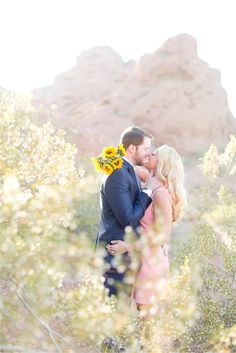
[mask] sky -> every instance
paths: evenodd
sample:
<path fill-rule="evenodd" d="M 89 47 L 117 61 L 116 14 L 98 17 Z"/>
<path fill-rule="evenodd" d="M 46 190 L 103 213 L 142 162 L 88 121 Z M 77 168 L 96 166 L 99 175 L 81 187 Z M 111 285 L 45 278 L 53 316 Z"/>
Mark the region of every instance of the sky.
<path fill-rule="evenodd" d="M 35 88 L 52 84 L 56 75 L 73 67 L 80 53 L 98 45 L 108 45 L 120 54 L 124 61 L 137 60 L 144 54 L 154 52 L 169 38 L 182 33 L 187 33 L 195 37 L 198 43 L 198 55 L 211 67 L 218 69 L 221 73 L 222 84 L 228 95 L 229 107 L 236 118 L 236 39 L 235 0 L 106 0 L 0 0 L 0 86 L 14 91 L 18 93 L 26 93 Z"/>

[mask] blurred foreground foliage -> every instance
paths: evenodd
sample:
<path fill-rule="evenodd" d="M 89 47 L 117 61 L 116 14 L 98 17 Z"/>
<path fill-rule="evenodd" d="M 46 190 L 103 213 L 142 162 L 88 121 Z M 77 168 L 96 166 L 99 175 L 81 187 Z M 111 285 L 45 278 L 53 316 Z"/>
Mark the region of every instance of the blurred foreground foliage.
<path fill-rule="evenodd" d="M 185 257 L 189 258 L 192 266 L 198 266 L 201 284 L 196 297 L 196 308 L 198 315 L 192 328 L 188 331 L 186 345 L 183 351 L 209 352 L 236 352 L 235 339 L 230 343 L 229 335 L 235 335 L 236 313 L 236 202 L 235 188 L 236 160 L 236 137 L 232 135 L 223 153 L 218 152 L 216 146 L 212 145 L 201 160 L 200 167 L 205 176 L 205 183 L 200 189 L 196 190 L 194 202 L 190 207 L 189 214 L 194 224 L 193 228 L 183 236 L 182 241 L 175 240 L 174 252 L 172 264 L 173 268 L 178 267 L 183 263 Z M 219 342 L 219 337 L 225 337 L 225 347 L 229 343 L 225 349 Z M 218 342 L 215 349 L 213 348 L 214 342 Z"/>
<path fill-rule="evenodd" d="M 129 294 L 123 293 L 119 299 L 109 298 L 103 284 L 103 265 L 102 254 L 94 252 L 94 240 L 98 223 L 98 187 L 95 175 L 86 173 L 86 168 L 78 163 L 76 147 L 67 142 L 63 130 L 55 130 L 50 123 L 40 126 L 31 118 L 36 114 L 29 102 L 14 96 L 4 91 L 0 91 L 0 198 L 1 202 L 0 217 L 0 264 L 1 278 L 0 283 L 1 299 L 0 310 L 1 338 L 0 349 L 5 351 L 26 352 L 30 350 L 49 352 L 100 352 L 103 340 L 113 336 L 117 353 L 124 345 L 127 352 L 150 352 L 157 353 L 180 352 L 235 352 L 236 298 L 236 205 L 235 192 L 230 186 L 235 173 L 236 138 L 232 136 L 223 153 L 219 154 L 213 145 L 202 159 L 202 170 L 207 176 L 205 184 L 198 192 L 195 205 L 190 205 L 189 216 L 193 221 L 193 228 L 180 240 L 174 238 L 170 280 L 163 285 L 162 293 L 155 308 L 156 316 L 148 329 L 151 334 L 148 339 L 133 307 L 129 301 Z"/>

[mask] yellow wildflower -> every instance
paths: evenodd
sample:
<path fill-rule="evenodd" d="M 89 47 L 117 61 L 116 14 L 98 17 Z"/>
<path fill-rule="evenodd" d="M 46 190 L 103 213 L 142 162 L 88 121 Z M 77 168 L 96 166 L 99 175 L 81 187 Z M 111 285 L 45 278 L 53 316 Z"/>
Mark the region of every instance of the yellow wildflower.
<path fill-rule="evenodd" d="M 107 158 L 108 157 L 112 157 L 116 155 L 117 149 L 115 147 L 109 146 L 110 147 L 105 147 L 103 151 L 103 155 Z"/>
<path fill-rule="evenodd" d="M 115 168 L 113 169 L 118 169 L 122 167 L 123 161 L 121 158 L 116 158 L 113 162 L 112 160 L 112 166 Z"/>
<path fill-rule="evenodd" d="M 118 151 L 120 151 L 121 152 L 124 157 L 126 153 L 126 150 L 123 145 L 124 144 L 119 144 L 118 147 Z"/>
<path fill-rule="evenodd" d="M 102 170 L 105 174 L 110 175 L 113 171 L 113 169 L 111 165 L 109 164 L 105 164 L 102 168 Z"/>
<path fill-rule="evenodd" d="M 91 159 L 94 165 L 97 172 L 100 172 L 101 171 L 101 167 L 98 161 L 98 158 L 96 157 L 95 157 L 91 158 Z"/>

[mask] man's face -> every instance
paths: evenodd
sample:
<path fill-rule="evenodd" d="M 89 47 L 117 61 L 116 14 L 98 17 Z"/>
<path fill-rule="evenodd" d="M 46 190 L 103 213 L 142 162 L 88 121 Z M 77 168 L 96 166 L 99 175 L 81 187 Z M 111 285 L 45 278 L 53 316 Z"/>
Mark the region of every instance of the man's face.
<path fill-rule="evenodd" d="M 136 146 L 136 150 L 134 155 L 133 157 L 135 165 L 137 165 L 141 166 L 149 160 L 151 143 L 151 139 L 147 137 L 144 137 L 144 140 L 142 144 L 138 146 Z"/>

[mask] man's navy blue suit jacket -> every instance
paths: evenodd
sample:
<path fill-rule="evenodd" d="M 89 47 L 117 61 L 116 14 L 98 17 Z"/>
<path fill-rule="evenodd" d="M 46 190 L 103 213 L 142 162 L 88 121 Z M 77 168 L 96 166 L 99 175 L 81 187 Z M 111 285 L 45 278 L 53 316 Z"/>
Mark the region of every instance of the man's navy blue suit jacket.
<path fill-rule="evenodd" d="M 113 240 L 123 240 L 126 226 L 131 226 L 136 231 L 140 224 L 139 221 L 143 216 L 147 207 L 151 204 L 152 200 L 145 192 L 140 191 L 135 175 L 133 166 L 125 160 L 123 160 L 122 168 L 116 170 L 102 182 L 100 192 L 100 200 L 101 214 L 100 227 L 96 242 L 96 246 L 101 242 L 108 244 Z M 105 261 L 111 262 L 112 256 L 108 254 Z"/>

